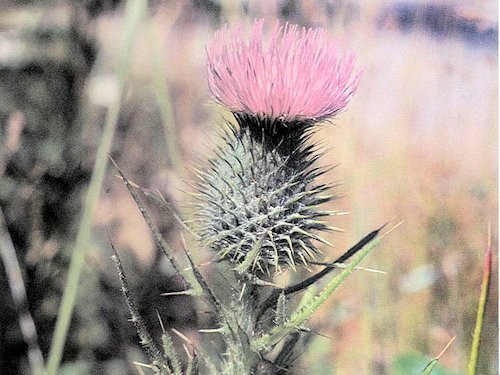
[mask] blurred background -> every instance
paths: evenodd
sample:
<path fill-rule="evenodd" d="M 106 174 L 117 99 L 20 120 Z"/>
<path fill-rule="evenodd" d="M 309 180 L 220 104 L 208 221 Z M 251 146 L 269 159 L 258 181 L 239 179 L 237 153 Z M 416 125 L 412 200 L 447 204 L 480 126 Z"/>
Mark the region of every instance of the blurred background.
<path fill-rule="evenodd" d="M 334 208 L 350 214 L 333 218 L 331 224 L 346 230 L 327 237 L 336 247 L 323 249 L 327 261 L 335 258 L 367 233 L 388 221 L 403 222 L 365 262 L 365 266 L 383 270 L 386 275 L 356 271 L 317 314 L 310 325 L 316 334 L 297 371 L 301 374 L 416 374 L 456 336 L 456 340 L 441 358 L 438 374 L 465 374 L 472 340 L 485 254 L 489 237 L 494 247 L 494 268 L 487 305 L 477 374 L 498 374 L 497 231 L 498 10 L 496 1 L 386 1 L 282 0 L 276 1 L 158 0 L 149 2 L 147 14 L 136 36 L 125 95 L 120 111 L 111 154 L 128 178 L 141 186 L 161 193 L 168 203 L 188 213 L 190 164 L 206 160 L 217 137 L 215 125 L 231 117 L 212 102 L 206 84 L 205 45 L 214 31 L 225 23 L 244 22 L 265 16 L 271 26 L 278 19 L 306 26 L 323 26 L 356 53 L 364 78 L 348 110 L 321 128 L 315 139 L 326 147 L 323 165 L 339 165 L 323 179 L 340 185 L 333 191 L 341 197 L 330 205 Z M 69 1 L 2 1 L 0 15 L 0 259 L 0 374 L 30 374 L 29 352 L 48 353 L 68 267 L 105 119 L 120 94 L 117 73 L 125 27 L 123 0 L 90 0 L 77 2 Z M 183 289 L 173 271 L 157 250 L 138 209 L 109 166 L 93 222 L 92 240 L 88 247 L 77 302 L 65 348 L 61 374 L 137 374 L 133 361 L 146 362 L 119 289 L 119 280 L 111 256 L 110 237 L 120 253 L 134 298 L 156 334 L 160 333 L 156 310 L 166 326 L 179 330 L 196 342 L 198 327 L 206 327 L 209 319 L 189 297 L 160 297 L 160 293 Z M 168 212 L 146 201 L 164 237 L 178 249 L 180 227 Z M 27 298 L 15 297 L 20 283 L 10 271 L 20 267 Z M 38 336 L 20 330 L 24 316 L 31 316 Z M 193 249 L 199 262 L 211 258 L 204 249 Z"/>

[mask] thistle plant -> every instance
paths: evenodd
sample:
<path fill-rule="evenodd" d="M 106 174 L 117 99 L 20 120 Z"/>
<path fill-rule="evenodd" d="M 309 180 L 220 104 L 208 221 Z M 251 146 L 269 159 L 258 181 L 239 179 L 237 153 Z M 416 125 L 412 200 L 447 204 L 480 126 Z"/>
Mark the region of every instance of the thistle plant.
<path fill-rule="evenodd" d="M 169 335 L 165 332 L 163 354 L 156 346 L 131 300 L 119 259 L 115 256 L 124 288 L 124 293 L 143 344 L 152 359 L 151 369 L 160 374 L 290 374 L 308 337 L 307 321 L 380 240 L 379 229 L 372 232 L 333 262 L 323 264 L 318 258 L 320 243 L 328 243 L 320 234 L 336 229 L 329 225 L 329 218 L 336 212 L 326 210 L 323 205 L 335 197 L 328 192 L 332 187 L 317 180 L 329 169 L 317 165 L 321 153 L 311 139 L 320 122 L 327 121 L 345 109 L 356 90 L 360 76 L 355 67 L 355 55 L 341 53 L 337 42 L 321 28 L 303 28 L 296 25 L 277 23 L 267 41 L 264 36 L 264 20 L 254 22 L 248 39 L 243 28 L 223 28 L 216 32 L 207 49 L 208 85 L 215 100 L 234 115 L 234 121 L 225 124 L 220 144 L 206 164 L 197 168 L 195 225 L 189 230 L 195 233 L 200 245 L 212 251 L 218 272 L 225 282 L 217 287 L 211 287 L 193 261 L 189 251 L 185 251 L 190 267 L 187 271 L 178 265 L 173 254 L 162 239 L 127 179 L 122 176 L 127 187 L 136 200 L 161 249 L 165 251 L 190 288 L 185 293 L 203 296 L 212 309 L 217 325 L 203 332 L 212 351 L 204 346 L 204 341 L 189 349 L 190 359 L 185 366 L 181 366 Z M 300 267 L 311 268 L 319 264 L 325 268 L 292 286 L 280 287 L 274 284 L 274 276 L 289 269 L 293 271 Z M 313 297 L 302 301 L 294 310 L 290 301 L 292 295 L 304 290 L 352 258 L 350 262 Z M 213 341 L 217 344 L 214 356 Z"/>

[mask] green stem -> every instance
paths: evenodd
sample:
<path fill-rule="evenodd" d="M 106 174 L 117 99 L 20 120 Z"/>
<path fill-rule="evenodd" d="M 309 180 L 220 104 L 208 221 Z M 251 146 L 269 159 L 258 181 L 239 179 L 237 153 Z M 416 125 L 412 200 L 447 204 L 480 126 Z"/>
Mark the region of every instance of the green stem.
<path fill-rule="evenodd" d="M 176 129 L 168 86 L 168 82 L 166 73 L 163 67 L 163 61 L 161 57 L 157 32 L 153 26 L 150 33 L 151 37 L 150 41 L 152 51 L 154 91 L 160 111 L 163 127 L 168 159 L 171 167 L 176 171 L 178 176 L 184 179 L 185 173 L 183 166 L 182 160 L 177 140 Z"/>
<path fill-rule="evenodd" d="M 468 375 L 475 375 L 476 371 L 480 343 L 481 333 L 488 291 L 490 276 L 492 261 L 492 253 L 491 244 L 489 244 L 488 249 L 486 256 L 482 282 L 480 295 L 478 308 L 477 313 L 476 324 L 473 337 L 473 341 L 472 345 L 471 354 L 468 366 Z"/>
<path fill-rule="evenodd" d="M 86 251 L 89 247 L 91 227 L 92 220 L 97 204 L 106 169 L 107 161 L 109 155 L 123 97 L 124 88 L 129 72 L 134 39 L 139 25 L 146 12 L 147 4 L 145 0 L 128 0 L 125 11 L 125 30 L 124 45 L 119 63 L 118 72 L 119 95 L 109 110 L 106 120 L 104 131 L 98 150 L 96 160 L 86 197 L 81 221 L 72 254 L 64 292 L 59 310 L 54 334 L 51 345 L 46 371 L 46 375 L 56 375 L 60 364 L 72 314 L 76 299 L 81 273 L 84 263 Z"/>

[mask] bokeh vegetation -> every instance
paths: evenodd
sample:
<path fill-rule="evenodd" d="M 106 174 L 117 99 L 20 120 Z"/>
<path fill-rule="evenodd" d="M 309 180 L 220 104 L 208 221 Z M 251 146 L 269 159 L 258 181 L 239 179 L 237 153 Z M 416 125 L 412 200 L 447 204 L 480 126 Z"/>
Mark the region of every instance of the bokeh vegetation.
<path fill-rule="evenodd" d="M 303 359 L 303 374 L 417 374 L 456 335 L 456 340 L 442 356 L 437 374 L 464 374 L 468 364 L 490 223 L 493 244 L 497 244 L 497 135 L 498 100 L 496 3 L 417 3 L 325 1 L 173 1 L 151 2 L 134 44 L 130 73 L 117 123 L 111 155 L 130 180 L 152 191 L 158 191 L 172 205 L 187 213 L 189 165 L 208 157 L 211 142 L 217 142 L 216 127 L 224 113 L 210 100 L 206 83 L 204 46 L 213 31 L 225 22 L 246 22 L 265 15 L 271 25 L 276 18 L 306 25 L 323 25 L 356 52 L 365 75 L 349 110 L 321 129 L 316 139 L 329 149 L 321 163 L 340 165 L 324 178 L 341 183 L 336 192 L 343 196 L 331 208 L 350 212 L 331 223 L 346 230 L 329 238 L 336 248 L 323 248 L 326 260 L 335 258 L 365 234 L 389 220 L 404 221 L 367 260 L 364 265 L 386 271 L 385 275 L 357 271 L 313 319 L 315 334 Z M 27 351 L 37 346 L 47 360 L 69 264 L 106 116 L 118 99 L 120 87 L 117 78 L 125 31 L 124 3 L 117 1 L 72 2 L 5 4 L 0 17 L 0 167 L 1 249 L 11 240 L 26 285 L 27 301 L 13 298 L 6 268 L 15 267 L 3 257 L 0 269 L 0 373 L 21 374 L 30 372 Z M 209 327 L 211 320 L 188 296 L 163 297 L 159 294 L 182 289 L 173 270 L 154 246 L 147 226 L 112 167 L 108 168 L 86 247 L 85 264 L 64 353 L 61 374 L 136 374 L 132 361 L 145 361 L 119 289 L 119 281 L 111 259 L 110 237 L 122 258 L 136 303 L 154 331 L 160 333 L 156 310 L 167 328 L 174 328 L 196 342 L 199 328 Z M 487 304 L 477 374 L 496 374 L 498 365 L 497 257 L 495 248 L 493 277 Z M 165 238 L 175 248 L 180 246 L 179 226 L 170 213 L 151 203 L 149 209 Z M 20 330 L 19 316 L 31 314 L 39 337 L 32 344 Z M 199 263 L 208 260 L 211 255 L 199 250 L 195 255 Z M 282 284 L 298 276 L 283 275 Z"/>

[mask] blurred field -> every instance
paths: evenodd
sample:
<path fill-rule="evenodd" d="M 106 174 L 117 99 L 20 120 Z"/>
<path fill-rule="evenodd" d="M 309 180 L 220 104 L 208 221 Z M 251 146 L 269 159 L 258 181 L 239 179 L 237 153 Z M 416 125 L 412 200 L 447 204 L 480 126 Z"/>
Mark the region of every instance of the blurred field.
<path fill-rule="evenodd" d="M 432 23 L 418 6 L 432 3 L 411 2 L 416 15 L 408 26 L 395 2 L 287 1 L 280 6 L 268 1 L 239 2 L 169 1 L 154 4 L 138 38 L 132 62 L 132 75 L 111 153 L 129 178 L 142 186 L 161 191 L 166 198 L 183 208 L 187 200 L 185 179 L 190 179 L 190 172 L 170 163 L 161 110 L 156 99 L 158 78 L 165 74 L 169 101 L 160 103 L 173 121 L 184 166 L 210 156 L 210 142 L 216 142 L 214 124 L 222 122 L 222 111 L 211 102 L 206 83 L 204 47 L 212 32 L 224 22 L 249 22 L 264 15 L 271 26 L 278 17 L 306 25 L 325 26 L 357 54 L 364 78 L 348 110 L 323 126 L 315 138 L 329 149 L 322 161 L 325 165 L 339 164 L 325 179 L 341 183 L 335 192 L 342 196 L 331 207 L 351 213 L 331 220 L 346 232 L 329 236 L 336 248 L 323 248 L 326 260 L 334 258 L 368 232 L 386 222 L 404 221 L 369 258 L 364 265 L 386 271 L 387 275 L 356 272 L 317 315 L 311 326 L 317 333 L 303 360 L 303 374 L 403 374 L 396 369 L 400 361 L 435 357 L 454 335 L 458 338 L 440 360 L 449 374 L 465 374 L 472 339 L 489 224 L 495 246 L 494 269 L 480 354 L 478 375 L 498 374 L 497 187 L 498 147 L 497 5 L 494 1 L 462 3 L 438 2 L 447 12 Z M 117 248 L 123 253 L 133 289 L 140 290 L 143 310 L 152 317 L 159 308 L 169 317 L 164 320 L 196 339 L 192 302 L 182 298 L 168 305 L 156 295 L 171 287 L 171 270 L 160 261 L 142 217 L 110 167 L 94 221 L 94 237 L 85 274 L 80 293 L 84 297 L 100 281 L 108 290 L 119 287 L 110 257 L 107 227 Z M 123 26 L 122 6 L 102 12 L 87 25 L 97 46 L 95 63 L 82 84 L 75 136 L 80 144 L 78 159 L 83 168 L 91 168 L 104 114 L 116 95 L 115 72 Z M 92 367 L 97 373 L 133 373 L 125 362 L 140 359 L 131 326 L 116 338 L 104 328 L 95 335 L 107 346 L 111 337 L 124 340 L 114 359 L 107 351 L 101 365 Z M 172 219 L 157 207 L 150 207 L 171 244 L 178 243 L 178 229 Z M 80 351 L 77 344 L 92 339 L 81 334 L 65 360 L 100 363 L 100 354 Z M 42 238 L 42 246 L 47 253 L 50 240 L 61 253 L 74 239 L 75 227 L 70 228 L 66 238 Z M 477 28 L 468 33 L 454 27 L 455 19 L 468 20 Z M 125 310 L 118 296 L 104 304 Z M 44 353 L 50 340 L 49 328 L 41 339 Z M 154 65 L 154 51 L 159 54 L 161 71 Z M 2 137 L 7 135 L 7 121 L 0 123 Z M 20 263 L 29 263 L 28 254 L 19 254 Z M 484 31 L 490 27 L 495 30 L 492 40 Z M 199 260 L 208 258 L 208 253 L 197 254 Z M 7 207 L 5 193 L 0 202 Z M 2 343 L 9 336 L 3 331 Z M 50 167 L 51 159 L 42 160 Z"/>

